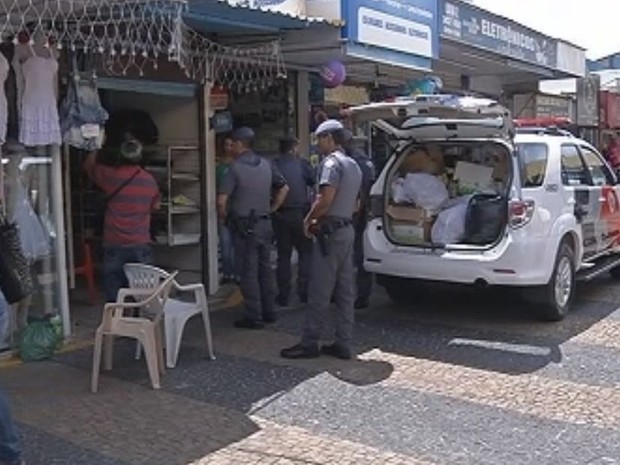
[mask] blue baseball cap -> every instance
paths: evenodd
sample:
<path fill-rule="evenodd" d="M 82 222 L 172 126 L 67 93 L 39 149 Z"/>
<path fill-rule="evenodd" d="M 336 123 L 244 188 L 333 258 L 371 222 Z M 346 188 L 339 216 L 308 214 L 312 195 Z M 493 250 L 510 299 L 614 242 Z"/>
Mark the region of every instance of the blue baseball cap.
<path fill-rule="evenodd" d="M 326 134 L 334 132 L 339 130 L 343 130 L 344 126 L 338 121 L 333 119 L 329 119 L 318 126 L 315 132 L 315 136 L 320 136 Z"/>
<path fill-rule="evenodd" d="M 253 130 L 248 127 L 245 126 L 235 129 L 231 135 L 231 139 L 234 141 L 250 141 L 255 138 L 255 134 Z"/>

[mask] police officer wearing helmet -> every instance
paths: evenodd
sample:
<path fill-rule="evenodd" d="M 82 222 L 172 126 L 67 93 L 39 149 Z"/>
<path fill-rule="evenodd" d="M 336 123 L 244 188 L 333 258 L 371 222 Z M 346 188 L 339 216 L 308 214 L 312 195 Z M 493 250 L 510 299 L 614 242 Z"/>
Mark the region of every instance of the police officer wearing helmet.
<path fill-rule="evenodd" d="M 350 130 L 345 130 L 345 142 L 343 147 L 347 155 L 355 160 L 359 167 L 362 173 L 362 184 L 360 194 L 359 208 L 354 217 L 355 242 L 354 247 L 354 264 L 357 270 L 356 279 L 356 295 L 355 308 L 360 309 L 368 307 L 373 283 L 373 276 L 364 269 L 363 236 L 367 225 L 368 219 L 369 201 L 370 191 L 375 180 L 375 169 L 372 160 L 364 153 L 354 146 L 353 134 Z"/>
<path fill-rule="evenodd" d="M 234 231 L 237 268 L 241 276 L 241 290 L 245 303 L 245 313 L 243 318 L 235 322 L 235 327 L 251 329 L 261 329 L 265 323 L 275 322 L 274 302 L 275 292 L 273 273 L 270 261 L 270 254 L 273 235 L 271 214 L 280 207 L 288 192 L 288 187 L 283 177 L 272 164 L 252 151 L 254 133 L 250 128 L 242 127 L 232 133 L 234 159 L 218 190 L 218 213 L 221 219 L 226 217 L 230 201 L 231 223 Z"/>
<path fill-rule="evenodd" d="M 321 353 L 343 359 L 351 359 L 351 346 L 354 318 L 354 305 L 355 297 L 353 259 L 354 233 L 352 219 L 358 205 L 358 199 L 362 178 L 360 169 L 355 161 L 343 153 L 344 133 L 342 124 L 334 120 L 327 120 L 319 125 L 316 131 L 319 150 L 323 158 L 319 166 L 318 179 L 318 195 L 304 221 L 304 227 L 307 235 L 314 238 L 308 294 L 308 304 L 305 310 L 305 321 L 301 340 L 299 344 L 281 351 L 282 358 L 317 358 Z M 335 326 L 335 343 L 319 348 L 319 343 L 323 321 L 328 313 L 332 294 L 336 305 Z"/>

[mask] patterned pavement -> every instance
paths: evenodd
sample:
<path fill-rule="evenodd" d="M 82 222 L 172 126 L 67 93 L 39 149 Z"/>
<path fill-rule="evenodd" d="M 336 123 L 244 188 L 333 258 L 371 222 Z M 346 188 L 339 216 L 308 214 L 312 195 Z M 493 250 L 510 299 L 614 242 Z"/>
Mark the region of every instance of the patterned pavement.
<path fill-rule="evenodd" d="M 388 464 L 437 465 L 620 464 L 620 313 L 617 309 L 620 290 L 611 280 L 602 280 L 582 287 L 578 307 L 563 323 L 545 324 L 534 321 L 529 304 L 509 292 L 475 293 L 471 290 L 431 287 L 411 309 L 393 307 L 379 291 L 371 308 L 359 314 L 356 337 L 358 360 L 347 362 L 327 358 L 293 362 L 279 358 L 279 349 L 295 342 L 302 319 L 301 308 L 285 310 L 277 324 L 263 331 L 245 332 L 231 328 L 236 312 L 228 310 L 212 313 L 217 360 L 207 361 L 200 321 L 189 322 L 177 368 L 166 371 L 160 392 L 150 389 L 144 360 L 133 360 L 134 343 L 117 341 L 114 370 L 101 376 L 99 394 L 89 393 L 91 348 L 60 354 L 52 361 L 12 366 L 0 370 L 0 385 L 9 393 L 24 442 L 28 465 L 68 464 L 119 465 L 229 465 Z M 91 315 L 82 321 L 97 320 Z"/>

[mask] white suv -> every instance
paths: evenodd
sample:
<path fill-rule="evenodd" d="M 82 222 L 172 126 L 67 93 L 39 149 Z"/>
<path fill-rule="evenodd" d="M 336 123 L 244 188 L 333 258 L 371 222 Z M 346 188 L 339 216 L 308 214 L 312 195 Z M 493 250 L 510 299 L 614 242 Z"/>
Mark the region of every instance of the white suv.
<path fill-rule="evenodd" d="M 615 175 L 594 147 L 562 130 L 539 128 L 515 128 L 508 111 L 493 101 L 468 97 L 440 96 L 422 96 L 416 98 L 350 108 L 348 112 L 353 122 L 371 121 L 375 127 L 386 133 L 391 155 L 371 191 L 371 216 L 364 239 L 365 269 L 374 273 L 395 302 L 406 302 L 413 297 L 407 286 L 409 279 L 471 284 L 512 286 L 532 288 L 540 303 L 542 317 L 549 320 L 562 320 L 572 303 L 577 279 L 591 279 L 601 273 L 610 271 L 613 277 L 620 278 L 620 191 Z"/>

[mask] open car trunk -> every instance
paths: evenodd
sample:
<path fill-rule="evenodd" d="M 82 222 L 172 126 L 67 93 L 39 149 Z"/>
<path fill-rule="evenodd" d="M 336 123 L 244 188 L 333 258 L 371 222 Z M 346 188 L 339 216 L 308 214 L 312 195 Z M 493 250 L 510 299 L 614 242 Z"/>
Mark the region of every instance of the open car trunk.
<path fill-rule="evenodd" d="M 520 195 L 510 186 L 520 185 L 512 180 L 518 173 L 514 168 L 513 146 L 514 126 L 508 110 L 492 100 L 448 95 L 433 95 L 401 99 L 349 108 L 347 112 L 353 124 L 370 123 L 387 135 L 386 141 L 392 154 L 371 193 L 375 207 L 380 196 L 380 211 L 373 212 L 373 216 L 382 216 L 385 234 L 392 243 L 407 246 L 476 249 L 491 247 L 502 238 L 508 223 L 508 208 L 510 197 Z M 377 192 L 379 185 L 383 191 Z"/>
<path fill-rule="evenodd" d="M 460 246 L 487 247 L 497 243 L 503 235 L 507 224 L 509 191 L 512 179 L 512 156 L 509 147 L 501 142 L 485 141 L 474 141 L 442 142 L 434 141 L 430 143 L 412 143 L 396 154 L 393 163 L 388 164 L 384 188 L 384 229 L 389 240 L 398 245 L 430 247 Z"/>

